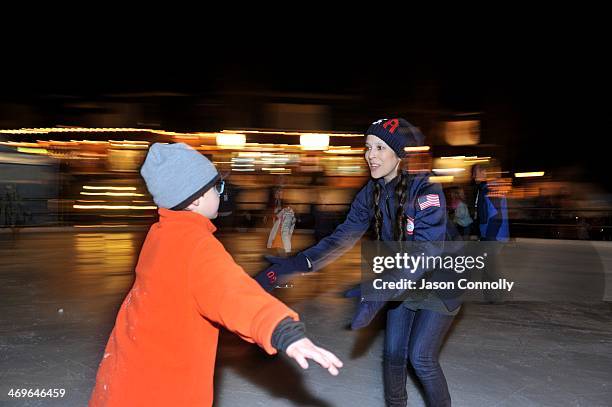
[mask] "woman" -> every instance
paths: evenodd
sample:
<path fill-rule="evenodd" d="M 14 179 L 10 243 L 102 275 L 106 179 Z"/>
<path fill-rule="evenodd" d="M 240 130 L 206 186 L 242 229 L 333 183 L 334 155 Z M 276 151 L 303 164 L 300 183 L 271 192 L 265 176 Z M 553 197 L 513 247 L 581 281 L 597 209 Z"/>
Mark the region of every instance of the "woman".
<path fill-rule="evenodd" d="M 424 138 L 420 131 L 402 118 L 377 120 L 367 129 L 365 142 L 366 148 L 365 158 L 369 166 L 372 179 L 362 188 L 355 198 L 345 221 L 330 235 L 295 256 L 287 258 L 268 258 L 273 264 L 255 277 L 264 288 L 271 290 L 277 281 L 297 272 L 316 271 L 326 266 L 352 247 L 371 226 L 377 240 L 390 241 L 444 241 L 446 232 L 446 205 L 441 186 L 429 182 L 429 174 L 412 175 L 401 169 L 402 160 L 406 157 L 405 147 L 423 146 Z M 385 335 L 383 368 L 385 399 L 388 406 L 406 406 L 407 400 L 406 387 L 408 361 L 412 365 L 423 387 L 427 404 L 431 406 L 450 406 L 450 397 L 446 381 L 438 361 L 439 351 L 445 336 L 459 308 L 459 300 L 455 298 L 440 299 L 433 293 L 429 293 L 421 298 L 392 303 L 387 312 L 387 325 Z M 385 303 L 361 300 L 351 328 L 356 329 L 368 325 Z M 411 275 L 414 280 L 422 278 L 424 270 Z"/>

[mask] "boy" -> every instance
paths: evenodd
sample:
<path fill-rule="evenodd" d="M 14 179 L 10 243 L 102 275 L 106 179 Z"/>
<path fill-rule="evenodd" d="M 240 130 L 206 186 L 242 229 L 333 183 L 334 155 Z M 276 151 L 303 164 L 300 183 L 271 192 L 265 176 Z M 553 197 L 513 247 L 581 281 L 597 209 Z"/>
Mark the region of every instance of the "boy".
<path fill-rule="evenodd" d="M 213 234 L 216 229 L 211 220 L 217 216 L 220 195 L 224 185 L 214 165 L 200 153 L 183 143 L 171 144 L 155 143 L 151 147 L 140 171 L 159 210 L 160 219 L 150 229 L 142 248 L 136 268 L 136 280 L 121 307 L 100 364 L 89 406 L 211 406 L 213 401 L 213 377 L 219 327 L 223 326 L 250 342 L 258 344 L 270 355 L 282 350 L 305 370 L 308 366 L 306 358 L 313 359 L 335 376 L 343 363 L 330 352 L 316 346 L 305 336 L 304 327 L 296 313 L 268 294 L 236 264 Z"/>

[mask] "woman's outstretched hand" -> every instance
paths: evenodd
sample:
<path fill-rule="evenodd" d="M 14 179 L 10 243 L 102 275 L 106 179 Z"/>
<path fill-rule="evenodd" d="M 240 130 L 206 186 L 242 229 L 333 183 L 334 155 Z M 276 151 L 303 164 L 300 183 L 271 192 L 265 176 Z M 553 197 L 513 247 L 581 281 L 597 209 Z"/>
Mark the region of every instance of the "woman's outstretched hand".
<path fill-rule="evenodd" d="M 300 272 L 307 272 L 311 270 L 311 268 L 306 256 L 300 253 L 295 256 L 285 257 L 265 256 L 266 260 L 272 264 L 253 278 L 268 292 L 273 290 L 276 285 L 284 283 L 282 282 L 291 275 Z"/>

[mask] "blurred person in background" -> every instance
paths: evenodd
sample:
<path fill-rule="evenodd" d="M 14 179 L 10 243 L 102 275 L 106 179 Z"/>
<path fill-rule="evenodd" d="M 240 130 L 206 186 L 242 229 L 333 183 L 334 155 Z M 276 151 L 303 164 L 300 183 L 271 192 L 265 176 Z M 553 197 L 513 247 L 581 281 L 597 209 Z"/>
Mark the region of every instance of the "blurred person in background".
<path fill-rule="evenodd" d="M 19 194 L 15 185 L 9 184 L 5 186 L 5 190 L 0 192 L 0 226 L 11 227 L 21 226 L 21 225 L 25 224 L 26 218 L 28 214 L 23 205 L 21 196 Z"/>
<path fill-rule="evenodd" d="M 498 188 L 497 181 L 500 177 L 501 169 L 494 160 L 487 165 L 476 164 L 472 169 L 472 174 L 475 185 L 475 200 L 474 204 L 476 224 L 479 240 L 489 242 L 500 242 L 493 249 L 487 251 L 488 255 L 487 266 L 483 271 L 482 280 L 488 282 L 497 281 L 501 278 L 500 269 L 497 263 L 503 242 L 509 241 L 509 228 L 507 208 L 507 200 L 505 194 Z M 486 302 L 492 304 L 502 302 L 501 291 L 497 290 L 483 290 L 483 295 Z"/>
<path fill-rule="evenodd" d="M 451 215 L 451 219 L 457 230 L 460 237 L 464 239 L 468 239 L 471 231 L 473 220 L 470 215 L 468 207 L 465 201 L 465 195 L 463 189 L 460 187 L 452 187 L 449 192 L 450 203 L 449 204 L 449 214 Z"/>
<path fill-rule="evenodd" d="M 475 201 L 474 203 L 476 223 L 480 240 L 485 241 L 502 241 L 504 242 L 509 240 L 509 229 L 507 207 L 507 201 L 505 195 L 496 188 L 496 181 L 501 173 L 499 165 L 492 163 L 486 166 L 478 164 L 473 166 L 472 171 L 473 180 L 475 185 Z"/>
<path fill-rule="evenodd" d="M 267 245 L 267 249 L 282 249 L 282 253 L 287 254 L 291 254 L 291 240 L 296 221 L 296 217 L 292 208 L 283 204 L 282 197 L 282 189 L 279 187 L 274 187 L 271 202 L 272 207 L 271 212 L 268 216 L 272 217 L 273 223 L 269 235 Z"/>
<path fill-rule="evenodd" d="M 365 158 L 370 169 L 371 180 L 355 196 L 345 220 L 334 232 L 311 247 L 290 258 L 267 257 L 272 265 L 254 277 L 265 289 L 272 290 L 277 280 L 282 280 L 300 272 L 317 271 L 334 261 L 358 242 L 366 231 L 372 227 L 376 240 L 389 241 L 425 241 L 436 242 L 445 241 L 447 230 L 447 218 L 445 198 L 440 184 L 431 183 L 427 173 L 411 174 L 406 170 L 406 147 L 422 146 L 424 142 L 423 134 L 403 118 L 377 120 L 369 126 L 365 134 L 366 153 Z M 432 406 L 450 406 L 451 401 L 447 383 L 438 359 L 441 346 L 461 303 L 459 298 L 441 298 L 429 291 L 424 297 L 388 303 L 384 348 L 383 376 L 385 399 L 388 406 L 407 406 L 406 386 L 408 363 L 412 365 L 424 389 L 426 404 Z M 362 297 L 359 289 L 355 289 L 347 295 L 355 295 L 361 298 L 351 324 L 353 330 L 367 326 L 389 300 L 369 301 Z M 419 269 L 413 273 L 402 276 L 415 281 L 425 276 L 425 270 Z"/>

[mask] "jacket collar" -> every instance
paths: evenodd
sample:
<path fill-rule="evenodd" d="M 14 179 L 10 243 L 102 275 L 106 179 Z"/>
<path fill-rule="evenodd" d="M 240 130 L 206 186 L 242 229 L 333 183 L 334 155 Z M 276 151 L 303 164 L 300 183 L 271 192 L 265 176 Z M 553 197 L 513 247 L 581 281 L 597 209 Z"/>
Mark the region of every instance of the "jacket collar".
<path fill-rule="evenodd" d="M 374 181 L 379 184 L 381 187 L 389 192 L 394 192 L 398 182 L 399 182 L 400 177 L 398 173 L 398 176 L 397 176 L 390 181 L 386 183 L 383 177 L 379 178 Z"/>
<path fill-rule="evenodd" d="M 160 217 L 159 221 L 162 225 L 176 222 L 185 223 L 198 226 L 203 228 L 213 234 L 217 229 L 211 221 L 211 220 L 197 213 L 184 210 L 176 211 L 163 208 L 159 208 L 158 211 Z"/>

